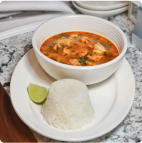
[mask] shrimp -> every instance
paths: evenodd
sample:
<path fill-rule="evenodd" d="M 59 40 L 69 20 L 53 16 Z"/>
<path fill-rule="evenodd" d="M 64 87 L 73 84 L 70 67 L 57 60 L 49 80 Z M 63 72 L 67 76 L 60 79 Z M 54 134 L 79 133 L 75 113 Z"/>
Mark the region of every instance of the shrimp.
<path fill-rule="evenodd" d="M 89 50 L 85 49 L 84 50 L 79 52 L 79 56 L 82 57 L 86 55 L 87 55 L 88 51 Z"/>
<path fill-rule="evenodd" d="M 88 59 L 93 61 L 97 61 L 101 60 L 104 56 L 99 55 L 97 56 L 98 55 L 90 56 L 88 55 L 87 57 Z"/>
<path fill-rule="evenodd" d="M 70 51 L 67 47 L 63 49 L 63 54 L 64 56 L 69 54 Z"/>
<path fill-rule="evenodd" d="M 93 49 L 94 49 L 94 46 L 88 45 L 88 48 Z"/>
<path fill-rule="evenodd" d="M 70 59 L 68 63 L 71 65 L 76 66 L 81 66 L 78 60 L 76 59 L 71 59 L 71 61 Z"/>
<path fill-rule="evenodd" d="M 85 37 L 82 37 L 81 42 L 86 43 L 89 41 L 89 38 Z"/>
<path fill-rule="evenodd" d="M 53 50 L 57 51 L 59 49 L 63 47 L 59 44 L 56 44 L 53 48 Z"/>
<path fill-rule="evenodd" d="M 72 54 L 77 55 L 79 54 L 79 51 L 76 51 Z"/>
<path fill-rule="evenodd" d="M 77 37 L 77 35 L 72 35 L 71 34 L 70 39 L 76 39 Z"/>
<path fill-rule="evenodd" d="M 85 62 L 87 66 L 92 66 L 94 64 L 91 62 L 87 61 Z"/>
<path fill-rule="evenodd" d="M 71 40 L 67 38 L 63 37 L 59 39 L 58 38 L 58 43 L 61 43 L 65 45 L 70 46 Z"/>
<path fill-rule="evenodd" d="M 102 54 L 107 51 L 105 49 L 98 41 L 97 44 L 94 45 L 94 48 L 93 53 L 100 54 Z"/>

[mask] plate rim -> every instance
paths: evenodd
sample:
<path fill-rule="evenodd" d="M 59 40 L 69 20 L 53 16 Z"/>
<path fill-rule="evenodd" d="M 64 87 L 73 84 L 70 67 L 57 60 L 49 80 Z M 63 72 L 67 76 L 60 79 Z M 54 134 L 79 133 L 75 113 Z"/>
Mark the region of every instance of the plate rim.
<path fill-rule="evenodd" d="M 72 1 L 74 2 L 80 6 L 82 8 L 89 10 L 94 10 L 98 11 L 96 10 L 100 11 L 98 10 L 102 11 L 113 10 L 121 8 L 129 5 L 128 1 L 126 1 L 122 3 L 109 6 L 103 6 L 105 7 L 101 6 L 92 6 L 85 4 L 87 5 L 83 4 L 82 5 L 82 1 Z"/>
<path fill-rule="evenodd" d="M 107 11 L 99 11 L 95 10 L 97 11 L 83 8 L 78 5 L 73 1 L 72 0 L 73 5 L 78 9 L 80 9 L 86 12 L 89 12 L 93 14 L 95 13 L 98 14 L 106 14 L 106 15 L 110 14 L 114 12 L 118 12 L 125 9 L 128 9 L 128 6 L 125 6 L 118 9 L 115 9 Z"/>
<path fill-rule="evenodd" d="M 75 3 L 72 1 L 72 3 L 77 10 L 86 15 L 89 15 L 102 18 L 104 19 L 110 17 L 110 16 L 114 16 L 126 11 L 127 11 L 129 6 L 123 7 L 122 8 L 109 11 L 96 11 L 85 9 L 81 7 L 80 7 Z"/>
<path fill-rule="evenodd" d="M 10 95 L 11 95 L 10 97 L 13 108 L 16 113 L 21 120 L 29 127 L 33 130 L 41 135 L 42 135 L 49 138 L 62 141 L 70 141 L 74 142 L 79 141 L 85 141 L 97 138 L 104 135 L 109 132 L 111 131 L 119 125 L 125 118 L 129 112 L 131 108 L 134 101 L 135 93 L 135 81 L 133 73 L 131 67 L 128 62 L 124 57 L 124 59 L 127 63 L 129 66 L 131 70 L 131 72 L 133 76 L 133 91 L 132 96 L 133 94 L 133 100 L 132 98 L 130 105 L 129 103 L 129 108 L 127 108 L 127 113 L 126 111 L 125 115 L 121 116 L 121 120 L 120 118 L 119 120 L 116 124 L 115 122 L 115 125 L 112 125 L 111 128 L 109 128 L 106 130 L 102 132 L 96 136 L 92 136 L 87 138 L 85 136 L 85 138 L 83 137 L 78 139 L 74 139 L 73 137 L 73 139 L 69 138 L 70 139 L 64 139 L 61 137 L 62 138 L 58 137 L 53 136 L 55 135 L 52 136 L 44 134 L 39 131 L 35 129 L 23 119 L 22 118 L 18 113 L 14 105 L 12 98 L 12 85 L 14 77 L 14 74 L 16 70 L 20 64 L 24 57 L 26 57 L 26 55 L 30 52 L 34 52 L 34 50 L 32 49 L 28 51 L 20 60 L 16 66 L 14 70 L 11 78 L 10 91 Z"/>

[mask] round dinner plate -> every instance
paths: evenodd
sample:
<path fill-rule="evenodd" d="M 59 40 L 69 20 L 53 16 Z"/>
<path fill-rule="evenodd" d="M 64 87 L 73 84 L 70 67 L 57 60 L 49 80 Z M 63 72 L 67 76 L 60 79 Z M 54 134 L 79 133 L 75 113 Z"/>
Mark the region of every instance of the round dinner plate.
<path fill-rule="evenodd" d="M 37 132 L 47 137 L 58 140 L 67 141 L 83 141 L 92 139 L 103 135 L 107 133 L 113 129 L 121 123 L 128 113 L 132 105 L 134 97 L 135 90 L 135 86 L 134 77 L 131 68 L 125 58 L 123 60 L 118 70 L 110 77 L 104 81 L 97 84 L 87 86 L 89 91 L 90 99 L 93 107 L 95 111 L 95 117 L 93 121 L 81 129 L 70 131 L 65 131 L 57 129 L 44 121 L 41 113 L 41 109 L 42 105 L 38 105 L 32 102 L 29 97 L 27 92 L 27 88 L 31 82 L 48 88 L 49 88 L 52 82 L 56 80 L 51 77 L 42 69 L 37 60 L 34 53 L 33 48 L 23 57 L 17 65 L 13 73 L 10 87 L 12 104 L 16 112 L 24 123 Z"/>
<path fill-rule="evenodd" d="M 80 7 L 91 10 L 99 10 L 97 11 L 101 10 L 102 11 L 116 9 L 121 8 L 125 6 L 128 6 L 129 2 L 127 1 L 76 1 L 74 2 L 80 6 Z"/>
<path fill-rule="evenodd" d="M 119 14 L 126 11 L 127 9 L 128 11 L 128 6 L 123 7 L 118 9 L 106 11 L 97 11 L 85 9 L 77 5 L 76 2 L 72 2 L 76 9 L 77 9 L 84 14 L 91 15 L 103 18 L 105 18 Z"/>

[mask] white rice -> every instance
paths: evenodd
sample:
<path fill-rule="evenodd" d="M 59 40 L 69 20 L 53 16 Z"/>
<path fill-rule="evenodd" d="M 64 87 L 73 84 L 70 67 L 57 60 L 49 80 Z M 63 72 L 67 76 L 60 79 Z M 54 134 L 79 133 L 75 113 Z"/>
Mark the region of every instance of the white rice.
<path fill-rule="evenodd" d="M 78 129 L 82 127 L 90 122 L 94 119 L 94 110 L 91 104 L 89 96 L 88 90 L 85 84 L 80 81 L 72 79 L 62 79 L 64 80 L 59 80 L 53 83 L 52 84 L 48 94 L 47 99 L 42 108 L 42 113 L 44 120 L 50 124 L 59 129 L 68 130 L 73 130 Z"/>

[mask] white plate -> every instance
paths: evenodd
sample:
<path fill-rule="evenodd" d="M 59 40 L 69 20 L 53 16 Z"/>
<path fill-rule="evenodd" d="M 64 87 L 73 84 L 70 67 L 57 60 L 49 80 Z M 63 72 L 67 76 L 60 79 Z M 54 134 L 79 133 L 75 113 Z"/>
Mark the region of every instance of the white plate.
<path fill-rule="evenodd" d="M 91 15 L 103 18 L 105 18 L 119 14 L 127 10 L 128 10 L 128 6 L 123 7 L 118 9 L 106 11 L 97 11 L 85 9 L 81 7 L 80 7 L 74 2 L 72 2 L 75 7 L 81 12 L 84 14 Z"/>
<path fill-rule="evenodd" d="M 93 139 L 103 135 L 115 128 L 125 118 L 129 111 L 132 105 L 134 97 L 135 88 L 134 77 L 131 68 L 125 58 L 117 71 L 111 77 L 104 81 L 100 83 L 94 85 L 88 86 L 91 102 L 94 108 L 95 112 L 95 118 L 93 122 L 86 126 L 81 129 L 83 130 L 67 131 L 63 131 L 55 128 L 50 125 L 44 121 L 40 112 L 41 108 L 41 105 L 38 105 L 32 102 L 29 97 L 27 92 L 27 88 L 30 82 L 43 86 L 48 88 L 53 81 L 56 81 L 46 73 L 44 71 L 39 64 L 36 58 L 33 50 L 30 50 L 20 61 L 16 67 L 12 76 L 10 88 L 11 94 L 11 100 L 14 108 L 16 112 L 25 124 L 26 124 L 31 128 L 37 132 L 47 137 L 52 138 L 57 140 L 68 141 L 81 141 Z"/>
<path fill-rule="evenodd" d="M 91 10 L 100 10 L 104 11 L 105 10 L 109 10 L 121 8 L 128 5 L 130 3 L 127 1 L 76 1 L 74 2 L 80 6 L 80 7 Z"/>

